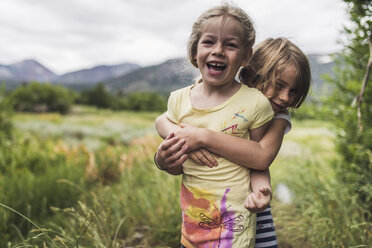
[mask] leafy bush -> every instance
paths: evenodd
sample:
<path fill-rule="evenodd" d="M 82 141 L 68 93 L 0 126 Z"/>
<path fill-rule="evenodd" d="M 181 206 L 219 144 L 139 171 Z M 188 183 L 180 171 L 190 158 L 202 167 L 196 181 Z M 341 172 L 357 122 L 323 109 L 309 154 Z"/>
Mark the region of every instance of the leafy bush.
<path fill-rule="evenodd" d="M 13 126 L 11 121 L 12 111 L 12 107 L 11 103 L 8 98 L 5 97 L 5 88 L 1 88 L 3 89 L 0 89 L 0 144 L 5 141 L 10 139 L 12 135 Z"/>
<path fill-rule="evenodd" d="M 69 207 L 76 203 L 81 193 L 81 189 L 74 188 L 68 185 L 67 181 L 84 188 L 85 184 L 85 168 L 87 157 L 85 151 L 80 149 L 76 150 L 72 150 L 55 144 L 47 140 L 38 140 L 31 137 L 14 135 L 16 136 L 10 141 L 0 146 L 0 169 L 1 173 L 0 182 L 0 203 L 1 203 L 17 211 L 36 222 L 40 222 L 48 218 L 53 214 L 50 208 L 52 206 L 64 208 Z M 21 216 L 13 214 L 6 209 L 0 207 L 0 247 L 5 247 L 7 242 L 23 235 L 27 236 L 28 232 L 33 226 Z"/>
<path fill-rule="evenodd" d="M 372 20 L 369 18 L 372 14 L 372 5 L 371 1 L 344 0 L 348 3 L 350 19 L 354 25 L 349 29 L 345 27 L 345 32 L 348 38 L 341 58 L 342 62 L 331 81 L 335 89 L 333 96 L 329 99 L 328 104 L 334 109 L 335 119 L 335 123 L 338 128 L 338 132 L 337 149 L 341 156 L 340 160 L 334 163 L 338 171 L 339 178 L 345 182 L 345 186 L 350 190 L 350 194 L 356 195 L 359 199 L 358 204 L 368 210 L 365 214 L 369 221 L 372 221 L 372 155 L 372 130 L 371 126 L 372 120 L 372 79 L 370 75 L 361 107 L 361 119 L 362 131 L 358 123 L 358 117 L 357 108 L 351 104 L 359 93 L 366 70 L 367 61 L 372 55 L 367 42 L 368 36 L 372 34 Z"/>
<path fill-rule="evenodd" d="M 14 109 L 18 111 L 33 112 L 54 112 L 67 113 L 72 105 L 74 100 L 74 96 L 72 92 L 61 86 L 54 85 L 47 83 L 41 83 L 34 82 L 22 85 L 10 93 L 10 97 L 14 105 Z"/>
<path fill-rule="evenodd" d="M 119 92 L 120 94 L 116 95 L 109 93 L 101 82 L 93 88 L 82 92 L 80 96 L 76 102 L 80 104 L 92 105 L 101 108 L 109 108 L 115 110 L 123 110 L 146 111 L 165 111 L 166 107 L 166 100 L 164 96 L 160 94 L 152 92 L 138 92 L 132 93 L 126 96 Z"/>
<path fill-rule="evenodd" d="M 157 93 L 145 92 L 135 92 L 137 93 L 133 93 L 128 96 L 128 109 L 132 110 L 153 111 L 165 111 L 166 109 L 166 105 L 167 103 L 165 98 L 161 95 Z"/>
<path fill-rule="evenodd" d="M 102 83 L 100 83 L 91 89 L 82 92 L 80 96 L 77 100 L 77 103 L 90 105 L 95 106 L 101 108 L 111 108 L 113 104 L 114 98 L 114 96 L 107 91 Z"/>

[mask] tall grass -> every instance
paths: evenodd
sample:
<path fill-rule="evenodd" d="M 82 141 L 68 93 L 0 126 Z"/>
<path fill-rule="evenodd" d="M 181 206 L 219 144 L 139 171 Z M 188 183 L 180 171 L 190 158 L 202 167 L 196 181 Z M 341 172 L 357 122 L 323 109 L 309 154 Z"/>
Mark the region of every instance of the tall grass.
<path fill-rule="evenodd" d="M 154 152 L 161 140 L 148 131 L 144 131 L 143 135 L 133 136 L 126 142 L 105 142 L 99 148 L 91 149 L 82 143 L 74 145 L 59 138 L 36 135 L 32 136 L 21 136 L 1 148 L 8 155 L 0 158 L 2 173 L 0 178 L 1 188 L 0 202 L 19 212 L 23 217 L 8 209 L 0 208 L 0 239 L 7 241 L 0 244 L 4 248 L 10 243 L 11 247 L 178 247 L 180 238 L 181 216 L 179 201 L 180 177 L 169 175 L 155 167 L 152 160 Z M 293 130 L 286 138 L 280 153 L 271 168 L 273 188 L 282 183 L 288 186 L 294 196 L 290 204 L 282 203 L 274 197 L 272 204 L 280 247 L 371 247 L 371 225 L 363 217 L 369 214 L 358 207 L 357 197 L 346 190 L 343 184 L 335 176 L 334 162 L 339 158 L 334 150 L 332 126 L 324 122 L 303 121 L 293 123 Z M 103 113 L 105 119 L 116 118 L 132 128 L 143 118 L 147 124 L 138 128 L 149 131 L 155 115 L 138 115 L 128 123 L 123 116 L 130 117 L 133 113 L 111 113 Z M 81 117 L 98 120 L 102 119 L 101 115 L 95 118 L 93 113 L 86 114 L 82 113 Z M 44 118 L 50 118 L 60 123 L 66 123 L 65 117 L 57 116 Z M 32 120 L 36 116 L 18 116 L 17 119 Z M 78 122 L 78 117 L 74 116 L 72 120 Z M 37 227 L 25 218 L 27 218 L 34 222 Z M 15 148 L 15 154 L 9 151 Z"/>
<path fill-rule="evenodd" d="M 305 126 L 312 122 L 304 122 L 294 123 L 295 127 L 283 145 L 283 150 L 279 155 L 272 170 L 274 184 L 281 182 L 286 184 L 294 194 L 292 204 L 284 204 L 277 200 L 273 201 L 273 208 L 279 241 L 282 247 L 370 247 L 372 243 L 372 223 L 368 223 L 366 216 L 372 213 L 367 213 L 360 206 L 357 195 L 347 191 L 348 187 L 335 176 L 334 164 L 338 157 L 334 150 L 334 135 L 323 123 L 315 122 L 316 126 Z M 297 145 L 297 153 L 295 154 L 286 151 L 293 143 Z"/>

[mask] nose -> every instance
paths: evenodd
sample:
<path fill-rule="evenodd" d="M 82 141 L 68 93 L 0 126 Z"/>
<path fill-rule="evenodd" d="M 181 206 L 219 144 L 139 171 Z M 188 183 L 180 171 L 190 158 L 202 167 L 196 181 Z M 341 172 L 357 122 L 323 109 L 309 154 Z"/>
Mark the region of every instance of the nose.
<path fill-rule="evenodd" d="M 224 54 L 224 49 L 223 44 L 219 43 L 216 43 L 213 51 L 213 55 L 219 56 L 223 56 Z"/>

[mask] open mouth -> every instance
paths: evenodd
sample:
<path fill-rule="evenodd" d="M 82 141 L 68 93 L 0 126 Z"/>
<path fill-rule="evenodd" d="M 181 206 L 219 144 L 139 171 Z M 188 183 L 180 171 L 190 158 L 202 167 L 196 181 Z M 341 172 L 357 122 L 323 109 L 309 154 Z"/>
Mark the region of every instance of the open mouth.
<path fill-rule="evenodd" d="M 222 71 L 226 68 L 226 65 L 222 63 L 210 62 L 211 63 L 207 63 L 208 70 L 209 69 L 215 71 L 221 72 Z"/>
<path fill-rule="evenodd" d="M 280 111 L 280 110 L 284 109 L 284 107 L 278 104 L 273 101 L 270 101 L 272 106 L 274 110 Z"/>

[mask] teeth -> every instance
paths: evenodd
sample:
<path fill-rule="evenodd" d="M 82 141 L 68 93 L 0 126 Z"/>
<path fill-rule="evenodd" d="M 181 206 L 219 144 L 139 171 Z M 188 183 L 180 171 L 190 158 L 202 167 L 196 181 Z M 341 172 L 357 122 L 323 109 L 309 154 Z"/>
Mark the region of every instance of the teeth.
<path fill-rule="evenodd" d="M 221 63 L 208 63 L 212 66 L 217 67 L 224 67 L 225 65 Z"/>

